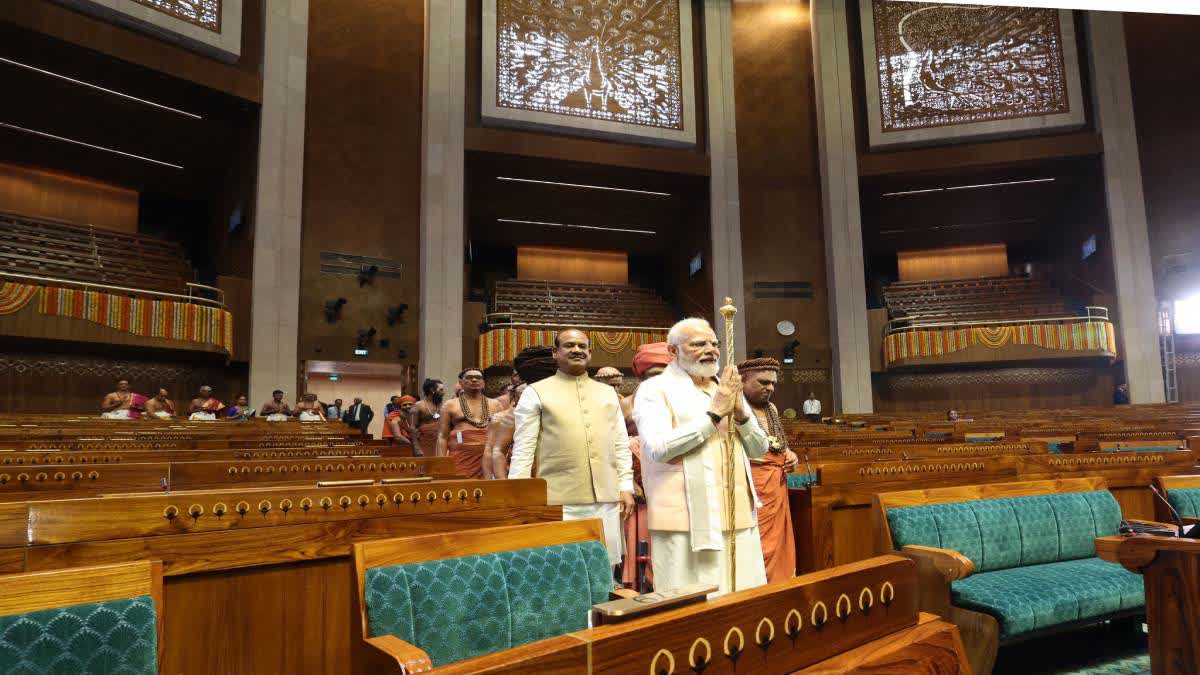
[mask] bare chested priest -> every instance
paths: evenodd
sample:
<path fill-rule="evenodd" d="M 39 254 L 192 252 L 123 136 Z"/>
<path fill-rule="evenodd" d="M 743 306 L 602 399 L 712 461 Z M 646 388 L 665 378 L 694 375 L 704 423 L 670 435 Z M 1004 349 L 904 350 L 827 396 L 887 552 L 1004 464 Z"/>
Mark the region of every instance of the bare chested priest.
<path fill-rule="evenodd" d="M 133 395 L 130 389 L 129 380 L 122 379 L 117 382 L 117 389 L 104 397 L 101 408 L 101 412 L 105 417 L 122 418 L 129 417 Z"/>
<path fill-rule="evenodd" d="M 441 410 L 444 401 L 445 387 L 441 380 L 434 379 L 426 379 L 422 385 L 422 398 L 411 410 L 410 428 L 414 430 L 415 438 L 414 450 L 420 450 L 419 454 L 425 456 L 432 456 L 436 452 L 440 426 Z"/>
<path fill-rule="evenodd" d="M 468 478 L 483 478 L 482 459 L 487 431 L 492 415 L 500 410 L 500 404 L 484 394 L 485 381 L 482 370 L 478 368 L 466 368 L 459 375 L 459 384 L 462 388 L 462 393 L 454 399 L 447 401 L 442 408 L 436 452 L 439 456 L 449 454 L 454 460 L 457 473 Z"/>

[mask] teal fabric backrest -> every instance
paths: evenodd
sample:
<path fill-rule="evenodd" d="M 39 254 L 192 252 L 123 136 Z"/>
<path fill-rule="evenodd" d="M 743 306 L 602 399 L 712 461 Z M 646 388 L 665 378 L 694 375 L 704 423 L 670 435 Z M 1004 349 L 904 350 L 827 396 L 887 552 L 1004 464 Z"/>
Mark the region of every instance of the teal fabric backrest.
<path fill-rule="evenodd" d="M 1122 515 L 1119 506 L 1108 490 L 1003 498 L 892 508 L 888 510 L 887 517 L 895 549 L 907 545 L 919 545 L 956 550 L 972 560 L 979 572 L 1095 556 L 1094 537 L 1116 535 Z"/>
<path fill-rule="evenodd" d="M 1148 441 L 1146 445 L 1124 445 L 1120 447 L 1109 447 L 1101 448 L 1105 452 L 1175 452 L 1180 450 L 1179 443 L 1168 445 L 1156 445 Z"/>
<path fill-rule="evenodd" d="M 0 670 L 7 675 L 81 674 L 100 675 L 153 675 L 157 673 L 157 612 L 150 596 L 57 608 L 0 617 Z"/>
<path fill-rule="evenodd" d="M 813 473 L 789 473 L 784 475 L 786 476 L 786 483 L 788 488 L 801 488 L 815 485 L 817 481 L 817 474 Z"/>
<path fill-rule="evenodd" d="M 598 541 L 582 542 L 368 569 L 364 578 L 369 636 L 392 635 L 424 649 L 436 667 L 586 628 L 591 605 L 606 601 L 614 583 L 606 548 Z"/>
<path fill-rule="evenodd" d="M 1196 518 L 1200 518 L 1200 488 L 1172 488 L 1167 493 L 1167 497 L 1169 502 L 1182 517 Z"/>

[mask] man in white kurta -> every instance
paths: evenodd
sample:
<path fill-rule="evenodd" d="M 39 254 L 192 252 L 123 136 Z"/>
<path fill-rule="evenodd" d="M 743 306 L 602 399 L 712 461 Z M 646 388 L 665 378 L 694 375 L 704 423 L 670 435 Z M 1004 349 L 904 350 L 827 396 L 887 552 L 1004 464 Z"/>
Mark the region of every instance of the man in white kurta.
<path fill-rule="evenodd" d="M 601 519 L 611 565 L 621 563 L 623 544 L 621 522 L 634 510 L 632 463 L 627 432 L 618 395 L 612 387 L 588 378 L 587 369 L 591 354 L 587 334 L 577 330 L 564 330 L 555 339 L 554 357 L 559 369 L 554 375 L 528 385 L 514 411 L 515 429 L 509 478 L 529 478 L 536 458 L 537 477 L 547 480 L 547 503 L 562 505 L 564 520 Z"/>
<path fill-rule="evenodd" d="M 647 502 L 655 591 L 667 591 L 694 583 L 718 585 L 718 595 L 767 583 L 755 510 L 757 502 L 747 457 L 760 458 L 767 452 L 768 440 L 742 395 L 740 375 L 731 366 L 717 379 L 720 351 L 714 331 L 704 319 L 686 319 L 674 325 L 668 336 L 668 349 L 675 359 L 661 374 L 642 383 L 636 393 L 633 412 L 642 445 L 642 473 Z M 729 550 L 731 530 L 736 543 L 736 587 L 730 588 Z M 728 417 L 732 416 L 734 424 L 732 459 L 726 446 Z M 733 523 L 728 516 L 730 491 L 733 499 Z M 727 481 L 727 471 L 732 471 L 732 482 Z"/>

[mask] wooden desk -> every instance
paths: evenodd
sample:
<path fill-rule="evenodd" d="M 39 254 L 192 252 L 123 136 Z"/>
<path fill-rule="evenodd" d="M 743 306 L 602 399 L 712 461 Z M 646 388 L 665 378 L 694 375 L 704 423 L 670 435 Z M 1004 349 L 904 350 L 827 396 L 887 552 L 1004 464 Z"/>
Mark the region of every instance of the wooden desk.
<path fill-rule="evenodd" d="M 1120 564 L 1129 570 L 1144 575 L 1147 621 L 1149 625 L 1149 645 L 1153 675 L 1194 674 L 1200 672 L 1200 540 L 1185 539 L 1147 535 L 1099 537 L 1095 541 L 1097 553 L 1102 559 Z"/>

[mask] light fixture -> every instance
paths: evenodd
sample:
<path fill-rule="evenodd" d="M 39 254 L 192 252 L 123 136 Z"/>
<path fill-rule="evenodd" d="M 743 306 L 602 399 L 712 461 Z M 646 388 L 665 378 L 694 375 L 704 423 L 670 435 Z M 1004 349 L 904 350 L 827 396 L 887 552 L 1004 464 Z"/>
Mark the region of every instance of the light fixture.
<path fill-rule="evenodd" d="M 498 175 L 497 180 L 504 181 L 557 186 L 564 187 L 610 191 L 657 196 L 671 196 L 671 193 L 653 191 L 584 184 L 579 184 L 563 182 L 499 176 Z"/>
<path fill-rule="evenodd" d="M 6 58 L 0 56 L 0 62 L 5 63 L 69 82 L 150 106 L 199 120 L 203 118 L 199 115 L 130 95 L 50 71 Z"/>
<path fill-rule="evenodd" d="M 535 225 L 576 229 L 598 230 L 653 235 L 657 234 L 655 231 L 642 229 L 609 227 L 562 223 L 516 219 L 498 218 L 498 222 Z"/>
<path fill-rule="evenodd" d="M 183 166 L 143 156 L 89 143 L 82 141 L 6 123 L 0 121 L 0 127 L 6 128 L 20 132 L 61 141 L 148 162 L 176 169 L 183 170 Z"/>
<path fill-rule="evenodd" d="M 1017 185 L 1043 183 L 1054 182 L 1056 178 L 1041 178 L 1037 179 L 1032 179 L 965 185 L 943 187 L 923 189 L 887 192 L 881 193 L 880 197 L 899 196 L 905 196 L 938 192 L 964 190 Z"/>

